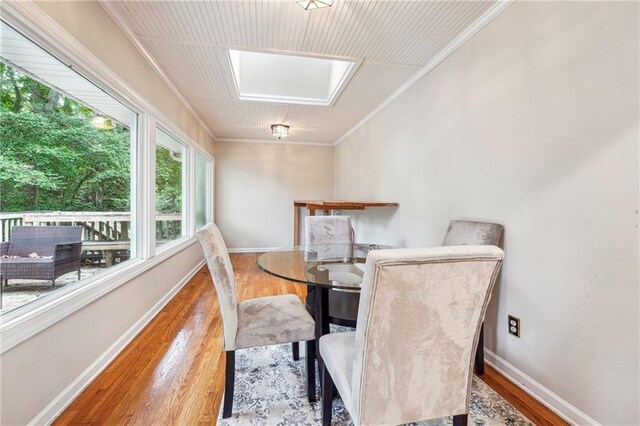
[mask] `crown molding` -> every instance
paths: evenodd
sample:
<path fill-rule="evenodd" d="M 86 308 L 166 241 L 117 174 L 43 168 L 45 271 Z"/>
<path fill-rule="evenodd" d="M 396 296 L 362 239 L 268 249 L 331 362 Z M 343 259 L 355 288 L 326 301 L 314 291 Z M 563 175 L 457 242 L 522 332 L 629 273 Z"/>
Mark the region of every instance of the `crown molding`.
<path fill-rule="evenodd" d="M 339 138 L 332 146 L 337 146 L 358 130 L 415 84 L 428 74 L 453 53 L 513 3 L 516 0 L 500 0 L 459 35 L 436 55 L 427 65 L 420 70 L 359 122 Z"/>
<path fill-rule="evenodd" d="M 317 142 L 300 141 L 292 140 L 274 140 L 252 139 L 221 138 L 217 138 L 215 142 L 237 143 L 260 144 L 285 145 L 310 146 L 331 147 L 335 146 L 329 142 L 325 143 Z"/>
<path fill-rule="evenodd" d="M 195 109 L 179 90 L 157 62 L 144 46 L 132 30 L 125 24 L 125 20 L 116 11 L 111 1 L 98 1 L 102 7 L 131 42 L 167 86 L 197 120 L 201 126 L 215 142 L 216 137 L 212 130 L 207 126 Z"/>

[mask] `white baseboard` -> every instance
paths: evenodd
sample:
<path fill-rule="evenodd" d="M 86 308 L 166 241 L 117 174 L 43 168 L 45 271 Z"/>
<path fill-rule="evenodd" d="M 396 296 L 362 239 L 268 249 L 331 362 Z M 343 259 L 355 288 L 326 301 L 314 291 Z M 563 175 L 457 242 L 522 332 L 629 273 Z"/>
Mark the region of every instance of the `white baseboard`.
<path fill-rule="evenodd" d="M 283 249 L 283 247 L 262 247 L 260 248 L 232 248 L 228 249 L 229 254 L 230 253 L 259 253 Z"/>
<path fill-rule="evenodd" d="M 147 325 L 160 311 L 204 265 L 206 261 L 202 260 L 177 284 L 142 317 L 114 343 L 37 415 L 31 421 L 28 425 L 47 425 L 52 423 L 62 412 L 117 356 Z M 599 425 L 598 422 L 517 368 L 485 347 L 485 362 L 509 380 L 564 419 L 572 424 L 581 425 Z M 229 252 L 236 253 L 246 253 L 261 252 L 279 249 L 279 247 L 271 247 L 269 248 L 244 248 L 230 249 Z"/>
<path fill-rule="evenodd" d="M 506 378 L 551 410 L 570 423 L 577 425 L 600 425 L 598 422 L 561 397 L 514 366 L 491 351 L 485 348 L 485 362 L 492 367 Z"/>
<path fill-rule="evenodd" d="M 117 356 L 147 325 L 160 311 L 205 264 L 203 260 L 194 268 L 160 300 L 131 327 L 68 386 L 37 415 L 29 423 L 29 425 L 50 425 L 79 395 Z"/>

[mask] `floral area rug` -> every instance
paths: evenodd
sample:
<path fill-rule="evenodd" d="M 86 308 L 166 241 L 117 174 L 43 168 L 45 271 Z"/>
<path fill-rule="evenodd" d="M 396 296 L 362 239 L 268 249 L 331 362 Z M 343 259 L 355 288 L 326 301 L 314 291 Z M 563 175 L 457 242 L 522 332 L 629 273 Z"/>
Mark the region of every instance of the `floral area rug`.
<path fill-rule="evenodd" d="M 321 425 L 321 409 L 319 402 L 312 404 L 307 402 L 304 364 L 304 344 L 300 344 L 300 361 L 292 361 L 291 345 L 281 345 L 236 351 L 236 372 L 233 414 L 230 418 L 222 420 L 222 403 L 218 420 L 219 425 L 255 426 L 260 425 Z M 482 381 L 474 377 L 471 399 L 469 425 L 532 425 L 531 421 L 524 416 Z M 351 418 L 338 397 L 333 403 L 333 426 L 343 426 L 352 425 Z M 452 424 L 452 417 L 411 424 L 432 426 Z M 319 385 L 316 394 L 320 396 Z"/>

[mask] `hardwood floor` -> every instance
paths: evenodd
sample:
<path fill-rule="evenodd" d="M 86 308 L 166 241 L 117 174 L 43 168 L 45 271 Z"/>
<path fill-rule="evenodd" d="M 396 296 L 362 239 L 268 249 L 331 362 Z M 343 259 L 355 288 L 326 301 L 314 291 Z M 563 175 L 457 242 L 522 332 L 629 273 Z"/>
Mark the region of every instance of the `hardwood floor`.
<path fill-rule="evenodd" d="M 221 320 L 215 295 L 208 271 L 204 267 L 101 374 L 81 394 L 55 421 L 55 425 L 95 424 L 100 425 L 180 425 L 215 424 L 220 406 L 224 380 L 224 362 Z M 303 297 L 306 291 L 304 286 L 276 278 L 260 271 L 256 266 L 256 254 L 234 254 L 232 260 L 235 270 L 239 300 L 271 295 L 293 293 Z M 565 422 L 488 366 L 482 379 L 534 422 L 541 425 L 567 424 Z"/>

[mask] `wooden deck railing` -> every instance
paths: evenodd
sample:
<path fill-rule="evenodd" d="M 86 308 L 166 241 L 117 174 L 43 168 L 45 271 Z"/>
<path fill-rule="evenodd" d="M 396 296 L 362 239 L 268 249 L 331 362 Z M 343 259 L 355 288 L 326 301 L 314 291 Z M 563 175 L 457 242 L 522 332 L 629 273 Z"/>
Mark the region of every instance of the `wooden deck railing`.
<path fill-rule="evenodd" d="M 18 226 L 23 224 L 23 214 L 0 214 L 0 242 L 5 242 L 9 240 L 10 231 L 13 226 Z"/>
<path fill-rule="evenodd" d="M 0 230 L 1 242 L 9 241 L 10 229 L 14 226 L 22 225 L 43 226 L 66 225 L 83 226 L 83 241 L 129 241 L 131 231 L 131 215 L 127 212 L 58 212 L 36 213 L 27 212 L 23 213 L 0 213 Z M 175 239 L 181 236 L 181 230 L 182 222 L 180 213 L 161 213 L 156 215 L 156 240 L 168 240 Z"/>

